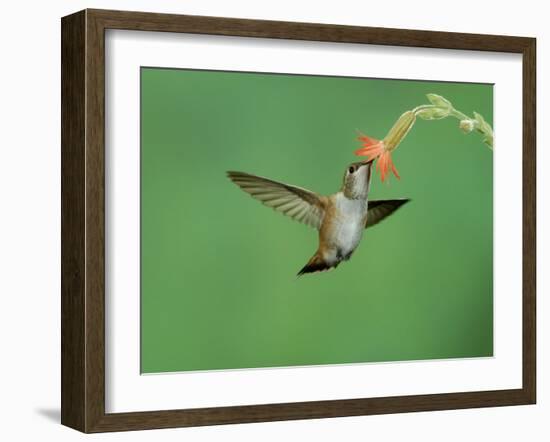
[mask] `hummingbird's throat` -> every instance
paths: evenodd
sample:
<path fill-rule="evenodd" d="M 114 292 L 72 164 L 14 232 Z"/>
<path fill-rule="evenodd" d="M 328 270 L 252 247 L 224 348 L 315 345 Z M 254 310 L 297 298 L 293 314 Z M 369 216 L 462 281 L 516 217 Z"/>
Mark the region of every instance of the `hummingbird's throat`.
<path fill-rule="evenodd" d="M 350 199 L 367 199 L 370 186 L 371 172 L 371 165 L 369 164 L 360 169 L 356 174 L 352 175 L 348 175 L 344 185 L 343 192 L 346 197 Z"/>

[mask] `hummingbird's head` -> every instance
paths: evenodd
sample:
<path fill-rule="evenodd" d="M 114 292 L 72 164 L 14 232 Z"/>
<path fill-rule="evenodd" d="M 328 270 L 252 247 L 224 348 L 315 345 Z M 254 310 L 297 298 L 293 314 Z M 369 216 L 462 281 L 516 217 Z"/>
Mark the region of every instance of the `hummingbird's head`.
<path fill-rule="evenodd" d="M 348 166 L 344 175 L 342 191 L 347 198 L 352 199 L 367 199 L 370 185 L 371 172 L 373 161 L 369 160 L 370 161 L 362 161 L 353 163 Z"/>

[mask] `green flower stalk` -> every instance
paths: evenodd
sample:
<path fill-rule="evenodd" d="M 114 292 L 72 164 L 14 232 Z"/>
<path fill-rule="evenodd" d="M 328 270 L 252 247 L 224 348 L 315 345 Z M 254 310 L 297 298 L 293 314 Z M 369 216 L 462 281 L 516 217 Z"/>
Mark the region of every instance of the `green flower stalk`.
<path fill-rule="evenodd" d="M 426 120 L 438 120 L 450 117 L 459 119 L 459 128 L 466 134 L 476 131 L 483 135 L 482 141 L 492 150 L 494 139 L 492 127 L 487 123 L 481 115 L 476 112 L 472 113 L 475 117 L 471 118 L 465 114 L 455 109 L 450 101 L 439 95 L 430 93 L 426 96 L 431 103 L 419 106 L 402 114 L 390 130 L 384 139 L 380 140 L 362 134 L 357 138 L 363 143 L 363 147 L 355 151 L 355 155 L 366 156 L 371 160 L 377 159 L 377 169 L 381 175 L 381 180 L 384 181 L 389 174 L 389 169 L 399 179 L 399 175 L 391 158 L 391 154 L 399 145 L 414 125 L 417 117 Z"/>
<path fill-rule="evenodd" d="M 431 104 L 419 106 L 413 110 L 417 116 L 425 120 L 431 120 L 442 119 L 450 116 L 459 119 L 459 128 L 465 133 L 469 133 L 475 130 L 484 136 L 482 140 L 489 148 L 493 149 L 493 142 L 494 140 L 492 127 L 484 120 L 483 116 L 473 111 L 474 118 L 471 118 L 454 108 L 450 101 L 441 96 L 434 94 L 427 94 L 427 97 Z"/>

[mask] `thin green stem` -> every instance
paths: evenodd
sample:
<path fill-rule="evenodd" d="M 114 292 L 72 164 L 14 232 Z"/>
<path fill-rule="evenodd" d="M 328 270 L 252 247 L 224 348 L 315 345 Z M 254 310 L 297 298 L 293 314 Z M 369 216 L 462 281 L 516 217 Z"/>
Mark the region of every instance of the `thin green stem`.
<path fill-rule="evenodd" d="M 435 94 L 426 94 L 431 104 L 425 104 L 415 107 L 412 111 L 416 117 L 426 120 L 438 120 L 446 118 L 450 116 L 460 120 L 459 128 L 467 134 L 475 130 L 483 135 L 483 142 L 493 149 L 493 132 L 492 128 L 484 119 L 481 115 L 475 112 L 473 118 L 454 108 L 451 102 L 443 97 Z"/>
<path fill-rule="evenodd" d="M 453 108 L 451 111 L 450 115 L 460 120 L 469 120 L 472 119 L 463 113 Z"/>

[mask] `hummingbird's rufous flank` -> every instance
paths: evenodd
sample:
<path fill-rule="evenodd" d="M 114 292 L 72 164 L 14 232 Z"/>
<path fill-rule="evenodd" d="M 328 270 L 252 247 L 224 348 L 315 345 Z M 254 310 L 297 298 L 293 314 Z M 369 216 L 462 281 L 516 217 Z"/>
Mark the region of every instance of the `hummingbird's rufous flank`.
<path fill-rule="evenodd" d="M 302 188 L 246 173 L 233 171 L 227 172 L 229 178 L 243 190 L 264 204 L 298 221 L 318 229 L 319 233 L 319 245 L 317 251 L 303 268 L 298 272 L 298 276 L 303 274 L 327 270 L 337 267 L 339 263 L 349 259 L 361 241 L 364 229 L 373 226 L 391 214 L 410 199 L 378 200 L 368 200 L 372 168 L 372 160 L 352 163 L 346 170 L 340 191 L 326 197 Z"/>

